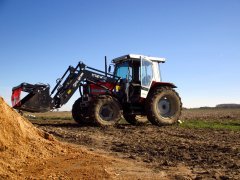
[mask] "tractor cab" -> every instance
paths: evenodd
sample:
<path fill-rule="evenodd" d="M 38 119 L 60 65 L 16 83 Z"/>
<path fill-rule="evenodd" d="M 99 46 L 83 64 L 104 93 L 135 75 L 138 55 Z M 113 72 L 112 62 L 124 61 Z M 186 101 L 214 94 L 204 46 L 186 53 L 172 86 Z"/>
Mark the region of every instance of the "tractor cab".
<path fill-rule="evenodd" d="M 126 101 L 129 102 L 139 102 L 140 98 L 146 98 L 151 87 L 153 82 L 161 82 L 161 79 L 159 67 L 159 63 L 164 63 L 166 59 L 162 58 L 145 56 L 142 55 L 130 54 L 129 55 L 125 55 L 114 59 L 112 61 L 115 65 L 114 75 L 122 78 L 121 79 L 120 85 L 123 92 L 124 91 L 127 96 L 126 97 Z"/>

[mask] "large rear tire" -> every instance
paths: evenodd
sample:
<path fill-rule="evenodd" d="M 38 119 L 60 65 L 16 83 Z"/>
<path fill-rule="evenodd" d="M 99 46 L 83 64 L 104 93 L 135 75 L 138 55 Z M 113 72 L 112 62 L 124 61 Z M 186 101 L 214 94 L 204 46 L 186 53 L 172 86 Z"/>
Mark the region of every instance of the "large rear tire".
<path fill-rule="evenodd" d="M 148 123 L 149 122 L 147 118 L 146 117 L 138 116 L 140 115 L 135 115 L 127 114 L 123 113 L 123 116 L 127 122 L 133 125 L 144 125 Z"/>
<path fill-rule="evenodd" d="M 146 109 L 147 113 L 147 117 L 149 121 L 153 124 L 158 126 L 167 125 L 171 125 L 177 122 L 181 114 L 182 106 L 181 99 L 176 91 L 169 87 L 162 87 L 156 89 L 151 93 L 147 99 Z"/>
<path fill-rule="evenodd" d="M 87 114 L 88 110 L 88 108 L 86 107 L 82 107 L 80 106 L 81 100 L 81 96 L 80 98 L 76 100 L 72 107 L 72 116 L 76 123 L 77 122 L 78 124 L 85 125 L 89 123 L 89 118 Z"/>
<path fill-rule="evenodd" d="M 90 114 L 92 119 L 96 125 L 104 127 L 105 126 L 113 126 L 117 124 L 120 121 L 121 117 L 120 106 L 118 102 L 113 97 L 103 95 L 105 96 L 100 96 L 96 98 L 93 102 L 92 106 L 90 108 L 91 113 Z"/>

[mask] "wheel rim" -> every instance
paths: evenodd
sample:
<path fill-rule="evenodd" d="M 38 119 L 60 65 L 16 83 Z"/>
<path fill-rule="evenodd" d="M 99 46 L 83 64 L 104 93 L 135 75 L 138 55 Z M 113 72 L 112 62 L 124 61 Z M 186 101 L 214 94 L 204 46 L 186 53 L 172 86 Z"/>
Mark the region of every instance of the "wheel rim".
<path fill-rule="evenodd" d="M 100 116 L 103 120 L 108 121 L 109 121 L 113 118 L 114 114 L 113 108 L 109 105 L 103 105 L 100 109 Z"/>
<path fill-rule="evenodd" d="M 165 117 L 169 117 L 171 114 L 171 105 L 170 100 L 166 97 L 164 97 L 160 99 L 158 103 L 158 110 L 161 116 Z"/>

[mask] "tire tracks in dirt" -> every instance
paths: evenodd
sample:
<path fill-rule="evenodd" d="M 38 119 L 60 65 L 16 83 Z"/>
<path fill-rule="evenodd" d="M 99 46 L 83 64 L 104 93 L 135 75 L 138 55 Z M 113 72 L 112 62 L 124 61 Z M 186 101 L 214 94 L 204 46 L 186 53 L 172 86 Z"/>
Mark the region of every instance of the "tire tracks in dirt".
<path fill-rule="evenodd" d="M 156 171 L 167 170 L 181 166 L 187 167 L 197 177 L 210 178 L 214 177 L 223 178 L 240 179 L 240 146 L 239 142 L 240 136 L 240 132 L 235 132 L 219 130 L 197 129 L 189 129 L 176 126 L 160 127 L 149 125 L 143 126 L 120 125 L 115 128 L 112 127 L 106 128 L 79 126 L 70 121 L 32 121 L 35 125 L 59 138 L 60 140 L 84 146 L 94 151 L 99 150 L 109 154 L 143 163 Z"/>

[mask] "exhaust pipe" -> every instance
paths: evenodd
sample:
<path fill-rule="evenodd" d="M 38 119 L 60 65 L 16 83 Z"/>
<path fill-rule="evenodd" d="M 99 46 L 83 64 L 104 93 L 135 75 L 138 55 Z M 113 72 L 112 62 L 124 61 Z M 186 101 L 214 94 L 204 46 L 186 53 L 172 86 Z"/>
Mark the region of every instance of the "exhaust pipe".
<path fill-rule="evenodd" d="M 105 56 L 105 75 L 107 78 L 107 72 L 108 74 L 107 69 L 107 56 Z"/>

